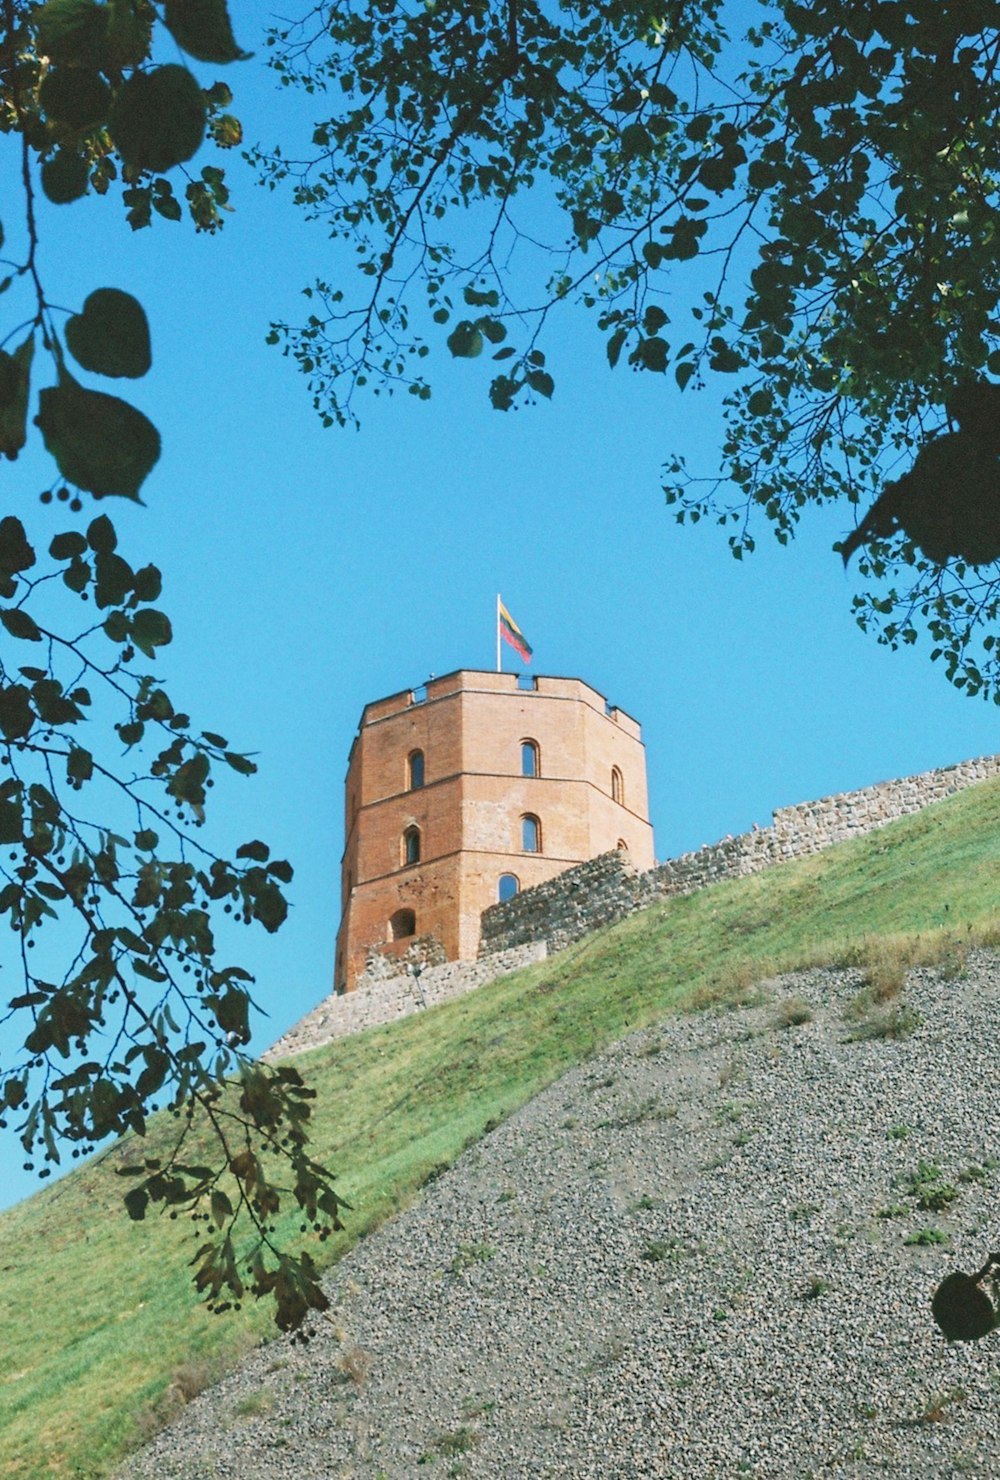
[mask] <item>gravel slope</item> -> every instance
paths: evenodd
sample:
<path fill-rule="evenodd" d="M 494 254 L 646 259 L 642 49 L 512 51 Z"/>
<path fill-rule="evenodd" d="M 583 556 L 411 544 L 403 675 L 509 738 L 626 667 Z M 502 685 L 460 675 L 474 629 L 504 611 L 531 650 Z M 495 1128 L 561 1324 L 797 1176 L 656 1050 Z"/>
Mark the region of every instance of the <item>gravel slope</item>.
<path fill-rule="evenodd" d="M 976 1344 L 947 1346 L 930 1320 L 928 1296 L 951 1268 L 975 1269 L 1000 1239 L 1000 1113 L 996 1047 L 1000 1033 L 1000 959 L 976 953 L 958 981 L 913 971 L 904 998 L 924 1019 L 910 1038 L 849 1042 L 842 1009 L 859 984 L 852 973 L 816 972 L 768 983 L 765 1006 L 675 1020 L 630 1038 L 571 1073 L 505 1123 L 427 1188 L 420 1203 L 356 1248 L 327 1281 L 333 1308 L 307 1347 L 274 1342 L 188 1406 L 181 1418 L 121 1472 L 128 1479 L 201 1480 L 205 1477 L 402 1477 L 428 1473 L 473 1477 L 815 1477 L 1000 1475 L 1000 1331 Z M 913 1178 L 921 1163 L 935 1163 L 958 1195 L 944 1211 L 920 1210 Z M 812 1021 L 783 1027 L 779 1003 L 794 996 L 812 1004 Z M 931 1226 L 948 1235 L 948 1245 L 906 1246 L 905 1238 Z"/>

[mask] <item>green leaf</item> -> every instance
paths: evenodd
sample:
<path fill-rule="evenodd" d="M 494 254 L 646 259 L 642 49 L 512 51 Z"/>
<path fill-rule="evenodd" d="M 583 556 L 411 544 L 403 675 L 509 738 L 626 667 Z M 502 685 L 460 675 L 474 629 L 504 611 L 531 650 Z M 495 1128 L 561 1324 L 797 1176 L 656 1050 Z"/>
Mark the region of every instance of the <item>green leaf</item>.
<path fill-rule="evenodd" d="M 476 326 L 489 341 L 493 344 L 501 343 L 507 336 L 507 330 L 503 322 L 487 317 L 482 317 L 476 322 Z"/>
<path fill-rule="evenodd" d="M 159 840 L 158 835 L 152 829 L 141 829 L 135 835 L 134 841 L 137 849 L 146 852 L 151 852 L 157 847 Z"/>
<path fill-rule="evenodd" d="M 94 551 L 98 553 L 111 553 L 117 548 L 117 535 L 112 522 L 105 514 L 94 519 L 88 526 L 86 538 L 86 544 Z"/>
<path fill-rule="evenodd" d="M 471 285 L 467 285 L 462 292 L 466 303 L 474 307 L 483 307 L 496 308 L 499 304 L 499 295 L 496 289 L 480 290 Z"/>
<path fill-rule="evenodd" d="M 43 164 L 41 170 L 41 182 L 44 193 L 50 201 L 56 204 L 71 203 L 87 193 L 89 174 L 88 161 L 81 155 L 70 149 L 58 149 L 54 156 Z"/>
<path fill-rule="evenodd" d="M 118 398 L 84 388 L 64 371 L 57 386 L 41 391 L 38 423 L 48 451 L 55 459 L 65 480 L 99 497 L 117 495 L 138 500 L 139 489 L 160 456 L 160 438 L 157 429 L 140 411 Z"/>
<path fill-rule="evenodd" d="M 29 691 L 24 685 L 16 684 L 0 688 L 0 731 L 7 740 L 23 739 L 30 733 L 35 717 L 29 703 Z"/>
<path fill-rule="evenodd" d="M 143 608 L 133 616 L 131 634 L 134 642 L 148 658 L 153 656 L 155 648 L 169 644 L 172 639 L 172 631 L 170 621 L 165 614 L 153 608 Z"/>
<path fill-rule="evenodd" d="M 85 301 L 82 313 L 68 319 L 65 330 L 67 347 L 82 368 L 110 377 L 138 378 L 147 373 L 151 364 L 150 334 L 146 315 L 140 303 L 128 293 L 112 288 L 101 288 L 91 293 Z"/>
<path fill-rule="evenodd" d="M 131 169 L 161 173 L 192 158 L 204 138 L 207 112 L 203 95 L 196 79 L 186 68 L 176 64 L 168 64 L 146 72 L 134 72 L 118 92 L 109 121 L 112 139 L 124 161 Z"/>
<path fill-rule="evenodd" d="M 259 921 L 269 933 L 275 933 L 287 917 L 287 903 L 277 886 L 269 883 L 257 891 L 253 901 L 252 911 L 253 917 Z"/>
<path fill-rule="evenodd" d="M 551 398 L 554 390 L 554 382 L 552 377 L 548 372 L 541 370 L 533 370 L 528 372 L 526 379 L 528 386 L 536 392 L 546 398 Z"/>
<path fill-rule="evenodd" d="M 669 347 L 666 341 L 658 336 L 641 339 L 636 347 L 633 357 L 634 361 L 644 368 L 661 374 L 666 370 L 669 359 Z"/>
<path fill-rule="evenodd" d="M 89 780 L 93 774 L 93 757 L 91 752 L 80 746 L 73 746 L 67 758 L 67 776 L 70 781 L 80 784 Z"/>
<path fill-rule="evenodd" d="M 620 145 L 623 159 L 638 158 L 649 158 L 653 150 L 653 138 L 643 124 L 633 123 L 626 126 L 622 131 L 620 138 Z"/>
<path fill-rule="evenodd" d="M 463 320 L 456 327 L 446 341 L 448 348 L 453 356 L 469 358 L 477 357 L 482 351 L 484 344 L 483 334 L 474 322 Z"/>
<path fill-rule="evenodd" d="M 112 99 L 111 88 L 96 70 L 76 66 L 52 68 L 43 79 L 39 91 L 39 103 L 43 111 L 50 119 L 74 129 L 86 131 L 99 125 L 106 119 Z"/>
<path fill-rule="evenodd" d="M 135 572 L 134 591 L 139 601 L 146 602 L 154 601 L 159 597 L 162 587 L 162 578 L 159 569 L 154 566 L 150 565 L 142 567 Z"/>
<path fill-rule="evenodd" d="M 11 355 L 0 349 L 0 454 L 13 461 L 26 443 L 30 374 L 34 348 L 34 335 L 30 335 Z"/>
<path fill-rule="evenodd" d="M 226 752 L 225 759 L 231 769 L 242 775 L 251 775 L 256 773 L 257 769 L 255 762 L 245 755 L 233 752 Z"/>
<path fill-rule="evenodd" d="M 85 67 L 99 67 L 106 59 L 106 42 L 109 11 L 107 6 L 99 4 L 94 0 L 46 0 L 35 16 L 37 51 L 54 63 Z"/>
<path fill-rule="evenodd" d="M 165 23 L 179 46 L 198 60 L 223 64 L 247 59 L 253 54 L 240 49 L 235 40 L 225 0 L 166 0 Z"/>
<path fill-rule="evenodd" d="M 270 855 L 270 848 L 260 840 L 254 840 L 240 846 L 236 852 L 236 858 L 246 858 L 256 862 L 266 863 Z"/>
<path fill-rule="evenodd" d="M 54 559 L 65 560 L 77 555 L 82 555 L 87 550 L 87 542 L 84 536 L 78 531 L 67 531 L 54 537 L 49 547 L 49 553 Z"/>
<path fill-rule="evenodd" d="M 608 361 L 611 368 L 616 366 L 627 337 L 627 328 L 620 327 L 608 338 L 606 349 Z"/>
<path fill-rule="evenodd" d="M 25 610 L 18 608 L 0 610 L 0 620 L 5 628 L 13 637 L 29 641 L 41 641 L 42 634 L 33 618 Z"/>
<path fill-rule="evenodd" d="M 675 378 L 680 389 L 684 390 L 691 379 L 695 371 L 695 364 L 691 361 L 685 361 L 677 365 L 675 372 Z"/>
<path fill-rule="evenodd" d="M 133 573 L 129 564 L 121 557 L 113 552 L 100 551 L 96 554 L 94 564 L 95 582 L 94 599 L 97 606 L 102 609 L 112 606 L 120 606 L 132 590 Z"/>

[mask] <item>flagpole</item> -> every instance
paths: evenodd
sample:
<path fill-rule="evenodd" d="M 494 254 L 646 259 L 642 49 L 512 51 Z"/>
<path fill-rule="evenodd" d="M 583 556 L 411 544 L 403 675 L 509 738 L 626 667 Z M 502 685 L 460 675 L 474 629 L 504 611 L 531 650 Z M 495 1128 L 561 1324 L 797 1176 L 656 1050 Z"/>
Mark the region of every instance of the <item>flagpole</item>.
<path fill-rule="evenodd" d="M 499 674 L 502 670 L 501 663 L 500 611 L 500 594 L 497 592 L 496 603 L 496 615 L 495 619 L 496 635 L 496 670 Z"/>

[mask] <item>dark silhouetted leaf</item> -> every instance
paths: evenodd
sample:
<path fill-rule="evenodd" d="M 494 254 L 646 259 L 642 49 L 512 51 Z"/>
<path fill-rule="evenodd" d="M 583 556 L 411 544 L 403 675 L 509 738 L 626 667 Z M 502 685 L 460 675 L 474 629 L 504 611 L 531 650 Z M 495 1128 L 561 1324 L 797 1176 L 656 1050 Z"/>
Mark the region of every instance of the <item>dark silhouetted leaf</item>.
<path fill-rule="evenodd" d="M 149 370 L 151 363 L 150 335 L 146 315 L 140 303 L 129 294 L 113 288 L 100 288 L 91 293 L 85 301 L 82 313 L 69 318 L 65 331 L 67 347 L 83 368 L 110 377 L 139 378 Z"/>
<path fill-rule="evenodd" d="M 236 858 L 246 858 L 258 862 L 267 862 L 270 855 L 270 850 L 268 846 L 259 840 L 254 840 L 240 846 L 236 852 Z"/>
<path fill-rule="evenodd" d="M 120 398 L 83 388 L 64 371 L 58 385 L 41 391 L 38 421 L 46 446 L 67 481 L 99 497 L 115 495 L 138 499 L 139 489 L 160 455 L 160 434 L 146 416 Z"/>
<path fill-rule="evenodd" d="M 165 614 L 153 608 L 143 608 L 132 618 L 131 635 L 136 645 L 149 657 L 153 656 L 155 648 L 169 644 L 172 638 L 171 623 Z"/>
<path fill-rule="evenodd" d="M 0 731 L 7 740 L 23 739 L 30 733 L 35 717 L 29 702 L 29 691 L 24 685 L 14 684 L 0 688 Z"/>
<path fill-rule="evenodd" d="M 29 641 L 40 641 L 42 636 L 36 623 L 29 613 L 19 608 L 0 610 L 0 621 L 8 632 L 14 637 Z"/>
<path fill-rule="evenodd" d="M 36 22 L 38 51 L 55 63 L 84 67 L 100 67 L 106 59 L 107 22 L 110 12 L 108 7 L 93 0 L 47 0 L 37 11 Z"/>
<path fill-rule="evenodd" d="M 112 98 L 111 89 L 96 70 L 74 66 L 53 68 L 45 76 L 39 89 L 39 100 L 42 110 L 49 118 L 75 129 L 86 130 L 97 126 L 106 119 Z"/>
<path fill-rule="evenodd" d="M 251 54 L 240 49 L 235 40 L 225 0 L 166 0 L 165 23 L 180 47 L 198 60 L 223 64 L 248 58 Z"/>
<path fill-rule="evenodd" d="M 34 349 L 34 337 L 32 333 L 11 355 L 0 349 L 0 453 L 13 461 L 25 444 L 31 367 Z"/>
<path fill-rule="evenodd" d="M 176 64 L 167 64 L 146 73 L 134 72 L 119 91 L 110 116 L 110 130 L 115 146 L 131 169 L 161 173 L 192 158 L 203 140 L 206 122 L 206 106 L 198 82 L 186 68 Z"/>
<path fill-rule="evenodd" d="M 460 322 L 448 337 L 447 345 L 453 356 L 470 358 L 477 357 L 482 351 L 484 343 L 483 335 L 479 328 L 471 321 L 465 320 Z"/>
<path fill-rule="evenodd" d="M 55 204 L 71 203 L 86 194 L 89 180 L 89 169 L 86 159 L 71 149 L 60 149 L 41 167 L 41 184 L 46 197 Z"/>
<path fill-rule="evenodd" d="M 84 536 L 78 531 L 68 531 L 54 537 L 49 547 L 49 553 L 56 560 L 67 560 L 77 555 L 81 555 L 87 550 L 87 542 Z"/>

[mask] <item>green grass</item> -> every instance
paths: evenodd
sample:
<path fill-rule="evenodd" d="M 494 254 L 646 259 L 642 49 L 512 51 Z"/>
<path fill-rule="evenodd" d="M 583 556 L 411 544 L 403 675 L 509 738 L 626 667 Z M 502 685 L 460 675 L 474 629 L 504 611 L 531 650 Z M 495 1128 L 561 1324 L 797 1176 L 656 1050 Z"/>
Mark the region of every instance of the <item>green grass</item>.
<path fill-rule="evenodd" d="M 967 943 L 1000 941 L 994 920 L 996 868 L 1000 857 L 1000 782 L 989 782 L 858 841 L 798 862 L 660 904 L 537 965 L 440 1008 L 300 1056 L 297 1062 L 319 1091 L 315 1128 L 316 1152 L 339 1170 L 338 1186 L 354 1207 L 347 1231 L 314 1251 L 325 1264 L 409 1202 L 427 1179 L 498 1121 L 569 1069 L 617 1038 L 672 1011 L 752 999 L 761 978 L 800 966 L 884 959 L 886 940 L 894 960 L 905 941 L 907 961 L 959 959 Z M 123 1181 L 113 1175 L 117 1149 L 0 1216 L 0 1476 L 92 1479 L 108 1474 L 125 1452 L 210 1378 L 269 1332 L 269 1313 L 256 1308 L 212 1318 L 194 1301 L 186 1261 L 193 1249 L 191 1225 L 155 1216 L 131 1225 L 122 1211 Z M 290 1216 L 283 1227 L 297 1239 L 298 1220 Z"/>

